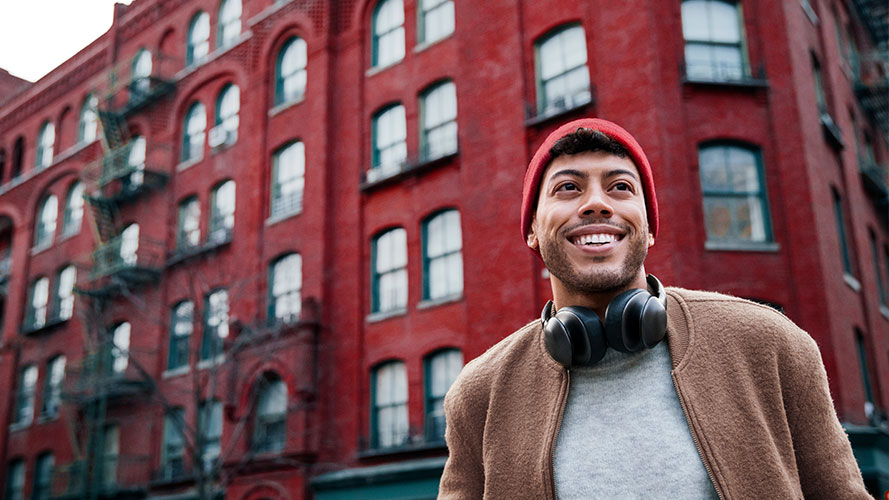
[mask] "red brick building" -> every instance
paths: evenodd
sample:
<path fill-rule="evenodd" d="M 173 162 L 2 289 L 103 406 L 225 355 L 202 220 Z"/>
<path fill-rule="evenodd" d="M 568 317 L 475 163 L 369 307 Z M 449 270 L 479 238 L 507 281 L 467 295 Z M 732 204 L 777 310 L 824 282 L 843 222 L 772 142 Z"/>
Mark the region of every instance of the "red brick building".
<path fill-rule="evenodd" d="M 821 348 L 836 407 L 872 491 L 889 489 L 889 304 L 887 7 L 874 0 L 690 0 L 670 2 L 395 0 L 139 0 L 116 8 L 112 29 L 33 85 L 0 72 L 0 478 L 6 498 L 339 498 L 434 498 L 445 457 L 441 398 L 461 365 L 534 317 L 550 294 L 547 274 L 519 237 L 520 179 L 535 148 L 556 125 L 579 116 L 598 116 L 619 122 L 637 136 L 653 163 L 662 214 L 660 235 L 646 265 L 667 284 L 726 292 L 777 306 L 815 338 Z"/>

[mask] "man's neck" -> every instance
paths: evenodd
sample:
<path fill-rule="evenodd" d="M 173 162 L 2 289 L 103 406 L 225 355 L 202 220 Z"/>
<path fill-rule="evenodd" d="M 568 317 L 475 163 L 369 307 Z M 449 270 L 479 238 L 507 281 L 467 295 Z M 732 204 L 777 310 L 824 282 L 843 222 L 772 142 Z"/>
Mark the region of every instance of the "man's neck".
<path fill-rule="evenodd" d="M 551 277 L 553 292 L 553 300 L 556 310 L 568 306 L 582 306 L 593 310 L 600 318 L 604 320 L 606 309 L 610 302 L 618 295 L 625 291 L 638 288 L 648 290 L 645 271 L 643 269 L 636 278 L 628 285 L 624 287 L 593 293 L 568 289 L 555 277 Z"/>

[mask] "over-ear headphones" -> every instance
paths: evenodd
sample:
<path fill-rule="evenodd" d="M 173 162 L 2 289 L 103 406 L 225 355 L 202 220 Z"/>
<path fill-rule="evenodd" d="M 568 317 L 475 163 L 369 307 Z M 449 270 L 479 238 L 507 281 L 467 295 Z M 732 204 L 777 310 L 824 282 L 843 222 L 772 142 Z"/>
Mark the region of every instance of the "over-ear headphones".
<path fill-rule="evenodd" d="M 614 298 L 606 308 L 604 325 L 594 311 L 586 307 L 576 306 L 563 307 L 553 314 L 553 301 L 548 301 L 542 311 L 541 320 L 543 325 L 545 346 L 551 357 L 565 367 L 593 365 L 603 358 L 608 347 L 627 353 L 636 352 L 656 346 L 666 336 L 666 294 L 659 280 L 651 274 L 646 279 L 654 294 L 642 289 L 633 289 L 623 292 Z"/>

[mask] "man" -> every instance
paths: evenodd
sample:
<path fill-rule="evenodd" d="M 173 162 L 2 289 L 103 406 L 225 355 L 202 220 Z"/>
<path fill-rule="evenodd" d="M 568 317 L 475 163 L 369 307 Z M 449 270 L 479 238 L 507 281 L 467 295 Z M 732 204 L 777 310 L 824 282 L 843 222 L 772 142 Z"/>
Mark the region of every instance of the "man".
<path fill-rule="evenodd" d="M 545 306 L 542 317 L 521 328 L 465 367 L 445 399 L 449 456 L 440 485 L 440 499 L 722 498 L 727 499 L 870 498 L 833 407 L 820 354 L 813 340 L 783 315 L 766 306 L 719 294 L 661 287 L 655 278 L 647 278 L 643 262 L 658 233 L 658 207 L 650 164 L 636 140 L 621 127 L 601 119 L 581 119 L 562 126 L 548 137 L 529 164 L 523 188 L 522 231 L 528 246 L 540 255 L 550 272 L 554 302 Z"/>

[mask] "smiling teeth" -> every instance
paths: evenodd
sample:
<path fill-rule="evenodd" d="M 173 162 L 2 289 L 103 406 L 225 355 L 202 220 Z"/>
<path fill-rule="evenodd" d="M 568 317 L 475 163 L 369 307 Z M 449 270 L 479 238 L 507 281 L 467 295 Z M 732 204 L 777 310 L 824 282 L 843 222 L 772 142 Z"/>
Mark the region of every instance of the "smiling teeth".
<path fill-rule="evenodd" d="M 617 235 L 605 233 L 599 234 L 593 234 L 583 235 L 576 238 L 573 241 L 574 244 L 584 245 L 593 244 L 599 244 L 613 242 L 617 242 Z"/>

